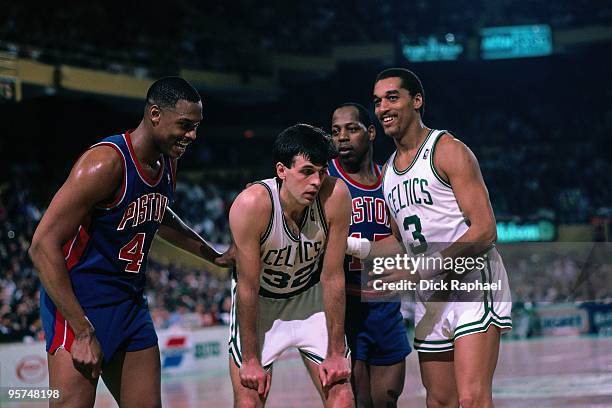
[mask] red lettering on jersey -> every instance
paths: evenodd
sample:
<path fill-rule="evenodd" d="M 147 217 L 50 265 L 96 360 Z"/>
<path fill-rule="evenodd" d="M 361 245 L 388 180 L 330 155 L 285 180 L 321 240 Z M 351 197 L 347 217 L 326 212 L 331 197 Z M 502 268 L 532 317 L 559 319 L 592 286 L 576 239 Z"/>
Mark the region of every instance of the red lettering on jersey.
<path fill-rule="evenodd" d="M 124 229 L 126 224 L 129 220 L 134 218 L 136 206 L 136 202 L 131 202 L 128 206 L 125 211 L 122 219 L 117 228 L 117 230 L 122 230 Z"/>
<path fill-rule="evenodd" d="M 161 203 L 159 218 L 159 219 L 160 224 L 163 219 L 168 202 L 168 197 L 161 195 L 158 198 Z"/>
<path fill-rule="evenodd" d="M 155 207 L 155 203 L 156 195 L 158 195 L 158 193 L 150 193 L 146 196 L 148 196 L 147 218 L 147 221 L 150 221 L 154 219 L 153 217 L 154 213 L 153 208 Z"/>
<path fill-rule="evenodd" d="M 138 216 L 134 225 L 135 226 L 139 225 L 143 223 L 147 220 L 148 199 L 148 195 L 142 195 L 138 200 Z"/>
<path fill-rule="evenodd" d="M 363 197 L 357 197 L 352 200 L 352 205 L 353 209 L 352 214 L 352 224 L 360 223 L 364 221 Z"/>
<path fill-rule="evenodd" d="M 379 198 L 375 198 L 375 217 L 376 221 L 378 224 L 389 225 L 388 216 L 385 205 L 385 201 Z"/>
<path fill-rule="evenodd" d="M 369 196 L 364 196 L 366 197 L 363 197 L 365 203 L 366 203 L 365 207 L 367 216 L 367 220 L 368 222 L 372 222 L 372 205 L 373 197 Z"/>

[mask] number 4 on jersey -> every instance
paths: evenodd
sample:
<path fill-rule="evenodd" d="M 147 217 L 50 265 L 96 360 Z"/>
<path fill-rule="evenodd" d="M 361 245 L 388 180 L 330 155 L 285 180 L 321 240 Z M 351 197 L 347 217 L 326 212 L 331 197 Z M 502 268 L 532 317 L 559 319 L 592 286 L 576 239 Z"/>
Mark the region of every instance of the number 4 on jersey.
<path fill-rule="evenodd" d="M 119 254 L 119 259 L 125 261 L 129 261 L 125 268 L 125 272 L 138 273 L 140 269 L 144 257 L 143 246 L 144 248 L 145 233 L 137 233 L 131 241 L 128 242 L 125 246 L 120 249 Z"/>

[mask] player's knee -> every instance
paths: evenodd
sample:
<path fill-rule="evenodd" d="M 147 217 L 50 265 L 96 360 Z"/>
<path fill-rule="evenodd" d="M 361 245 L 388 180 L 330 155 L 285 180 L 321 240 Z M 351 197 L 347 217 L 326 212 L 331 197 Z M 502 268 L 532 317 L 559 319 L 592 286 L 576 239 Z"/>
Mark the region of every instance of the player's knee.
<path fill-rule="evenodd" d="M 459 389 L 459 401 L 460 405 L 464 408 L 481 407 L 488 407 L 492 406 L 492 397 L 490 392 L 484 387 L 475 386 L 471 386 L 464 389 Z"/>
<path fill-rule="evenodd" d="M 256 397 L 250 393 L 247 395 L 240 395 L 235 397 L 234 402 L 234 408 L 256 408 L 263 407 L 263 403 Z"/>
<path fill-rule="evenodd" d="M 355 406 L 355 401 L 352 390 L 350 384 L 347 382 L 342 384 L 339 384 L 333 387 L 334 389 L 330 390 L 329 398 L 325 406 L 332 408 L 351 408 Z"/>
<path fill-rule="evenodd" d="M 401 393 L 401 390 L 399 391 L 391 389 L 387 389 L 383 391 L 372 394 L 373 407 L 397 407 L 397 402 Z"/>
<path fill-rule="evenodd" d="M 455 408 L 459 406 L 459 403 L 455 395 L 445 395 L 441 393 L 437 394 L 435 393 L 431 393 L 428 391 L 426 399 L 426 404 L 427 408 Z"/>

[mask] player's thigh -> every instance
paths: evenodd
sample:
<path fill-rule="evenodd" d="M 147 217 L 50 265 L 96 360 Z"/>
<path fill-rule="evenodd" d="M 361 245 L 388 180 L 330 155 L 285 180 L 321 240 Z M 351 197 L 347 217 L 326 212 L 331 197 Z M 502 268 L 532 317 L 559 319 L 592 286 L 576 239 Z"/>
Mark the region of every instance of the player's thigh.
<path fill-rule="evenodd" d="M 370 392 L 374 407 L 393 407 L 397 405 L 397 401 L 403 390 L 405 379 L 405 369 L 406 367 L 405 358 L 399 362 L 391 365 L 382 366 L 370 365 Z"/>
<path fill-rule="evenodd" d="M 419 352 L 419 363 L 422 381 L 427 393 L 426 401 L 428 407 L 458 407 L 458 398 L 455 377 L 455 373 L 453 360 L 454 356 L 453 351 L 448 351 L 444 352 Z"/>
<path fill-rule="evenodd" d="M 80 372 L 74 366 L 71 354 L 66 350 L 62 348 L 57 350 L 54 354 L 48 354 L 49 384 L 50 389 L 56 389 L 60 390 L 61 398 L 58 400 L 50 400 L 50 407 L 63 407 L 67 408 L 78 407 L 93 407 L 95 400 L 97 384 L 98 380 L 89 379 Z"/>
<path fill-rule="evenodd" d="M 458 338 L 455 342 L 455 358 L 454 360 L 457 386 L 460 397 L 467 395 L 471 399 L 480 396 L 484 393 L 489 399 L 492 392 L 492 381 L 498 358 L 500 338 L 500 329 L 496 326 L 490 325 L 487 331 L 482 333 L 476 333 Z"/>
<path fill-rule="evenodd" d="M 268 395 L 261 397 L 257 391 L 242 385 L 239 374 L 239 368 L 232 357 L 230 355 L 229 360 L 230 377 L 234 396 L 234 407 L 239 408 L 245 408 L 264 407 Z M 270 378 L 272 375 L 272 368 L 269 372 Z"/>
<path fill-rule="evenodd" d="M 350 382 L 345 380 L 323 388 L 319 376 L 319 364 L 316 363 L 302 356 L 302 359 L 317 390 L 321 396 L 325 407 L 343 408 L 354 407 L 355 404 Z"/>
<path fill-rule="evenodd" d="M 121 407 L 161 407 L 161 373 L 160 354 L 158 346 L 154 346 L 142 350 L 130 351 L 121 350 L 115 353 L 103 372 L 103 380 Z"/>
<path fill-rule="evenodd" d="M 367 364 L 362 360 L 354 360 L 352 366 L 351 381 L 356 402 L 358 407 L 371 407 L 372 405 L 369 368 Z"/>

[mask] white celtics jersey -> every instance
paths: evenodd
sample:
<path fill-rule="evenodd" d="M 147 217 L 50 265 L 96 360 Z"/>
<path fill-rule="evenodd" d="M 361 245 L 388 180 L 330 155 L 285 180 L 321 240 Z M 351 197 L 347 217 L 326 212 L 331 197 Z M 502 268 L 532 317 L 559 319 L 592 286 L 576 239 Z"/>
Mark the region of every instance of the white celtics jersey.
<path fill-rule="evenodd" d="M 281 206 L 279 194 L 281 183 L 279 179 L 274 178 L 264 180 L 257 183 L 266 187 L 272 201 L 272 211 L 267 230 L 261 240 L 261 255 L 260 296 L 275 298 L 289 298 L 305 291 L 319 282 L 327 234 L 327 226 L 321 202 L 318 195 L 313 204 L 307 207 L 302 220 L 299 224 L 299 235 L 294 235 L 288 226 Z"/>
<path fill-rule="evenodd" d="M 468 228 L 468 221 L 462 213 L 451 186 L 438 175 L 435 169 L 433 160 L 435 147 L 439 138 L 445 131 L 432 129 L 417 152 L 412 162 L 406 169 L 399 171 L 395 164 L 396 150 L 389 159 L 383 177 L 383 193 L 388 207 L 401 233 L 403 243 L 407 250 L 415 254 L 428 254 L 442 250 L 462 236 Z"/>

